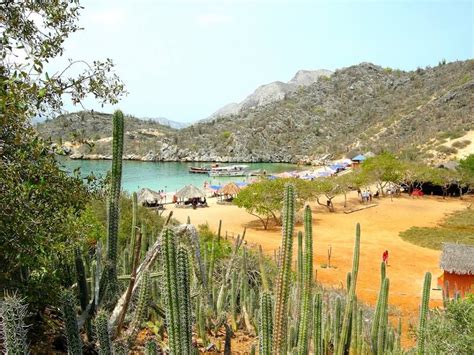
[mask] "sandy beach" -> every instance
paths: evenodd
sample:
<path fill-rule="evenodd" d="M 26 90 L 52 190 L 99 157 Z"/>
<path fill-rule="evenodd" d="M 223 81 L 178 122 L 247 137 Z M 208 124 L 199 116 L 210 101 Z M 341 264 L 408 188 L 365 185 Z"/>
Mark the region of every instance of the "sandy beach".
<path fill-rule="evenodd" d="M 416 323 L 424 275 L 428 270 L 433 274 L 432 288 L 436 288 L 437 277 L 442 273 L 439 267 L 440 251 L 420 247 L 404 241 L 399 237 L 398 233 L 413 226 L 426 227 L 435 226 L 447 214 L 465 208 L 473 202 L 473 198 L 461 200 L 453 198 L 444 200 L 440 197 L 411 198 L 405 195 L 391 201 L 388 197 L 374 200 L 377 206 L 348 214 L 343 213 L 342 197 L 338 197 L 334 200 L 336 212 L 331 214 L 323 207 L 316 204 L 311 204 L 313 211 L 314 267 L 317 272 L 317 280 L 326 286 L 341 287 L 345 282 L 346 274 L 351 268 L 354 237 L 356 223 L 361 223 L 361 251 L 357 295 L 360 300 L 370 305 L 375 305 L 380 281 L 380 265 L 384 249 L 389 251 L 387 275 L 390 279 L 390 293 L 389 300 L 392 318 L 402 317 L 405 329 L 410 322 Z M 265 254 L 273 257 L 275 250 L 281 245 L 281 229 L 277 227 L 264 231 L 257 219 L 238 207 L 217 205 L 215 199 L 208 199 L 209 207 L 196 209 L 181 209 L 168 205 L 167 209 L 172 210 L 176 219 L 184 223 L 189 215 L 194 225 L 208 223 L 212 230 L 217 231 L 219 220 L 222 220 L 222 235 L 235 236 L 247 228 L 246 239 L 250 246 L 261 245 Z M 441 291 L 431 290 L 431 306 L 440 305 L 442 297 Z M 353 192 L 348 197 L 348 207 L 353 208 L 362 206 L 357 199 L 357 193 Z M 332 249 L 331 268 L 322 268 L 320 264 L 327 264 L 327 252 L 330 245 Z M 303 230 L 303 225 L 297 225 L 296 230 Z"/>

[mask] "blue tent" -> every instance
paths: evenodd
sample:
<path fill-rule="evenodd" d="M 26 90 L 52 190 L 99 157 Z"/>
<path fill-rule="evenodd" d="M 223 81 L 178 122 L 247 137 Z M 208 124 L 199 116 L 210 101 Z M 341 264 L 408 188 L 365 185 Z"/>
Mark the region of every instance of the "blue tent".
<path fill-rule="evenodd" d="M 239 187 L 244 187 L 248 185 L 250 183 L 244 182 L 236 182 L 235 184 Z"/>
<path fill-rule="evenodd" d="M 344 169 L 345 167 L 345 165 L 341 163 L 336 163 L 330 166 L 330 168 L 334 170 L 340 169 Z"/>
<path fill-rule="evenodd" d="M 210 189 L 214 190 L 218 190 L 223 187 L 220 185 L 210 185 L 210 187 L 209 185 Z"/>
<path fill-rule="evenodd" d="M 352 157 L 352 161 L 356 162 L 360 162 L 366 160 L 366 157 L 364 155 L 360 154 L 358 155 L 353 158 Z"/>

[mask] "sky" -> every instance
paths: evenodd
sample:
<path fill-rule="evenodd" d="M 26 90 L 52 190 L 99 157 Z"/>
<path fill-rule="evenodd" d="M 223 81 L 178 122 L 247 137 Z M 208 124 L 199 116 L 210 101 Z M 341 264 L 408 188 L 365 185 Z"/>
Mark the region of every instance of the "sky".
<path fill-rule="evenodd" d="M 50 65 L 59 68 L 65 64 L 67 58 L 89 60 L 111 58 L 116 65 L 116 72 L 124 82 L 129 93 L 117 106 L 101 108 L 94 100 L 86 100 L 85 108 L 112 112 L 116 107 L 136 117 L 162 117 L 181 122 L 190 122 L 205 118 L 226 104 L 241 101 L 259 86 L 274 81 L 289 81 L 299 69 L 336 69 L 366 62 L 404 70 L 413 70 L 418 67 L 435 66 L 442 59 L 450 61 L 474 58 L 474 1 L 347 1 L 295 1 L 243 0 L 237 1 L 127 0 L 84 0 L 80 23 L 84 30 L 73 34 L 66 43 L 64 56 Z M 68 104 L 65 108 L 70 111 L 82 109 Z"/>

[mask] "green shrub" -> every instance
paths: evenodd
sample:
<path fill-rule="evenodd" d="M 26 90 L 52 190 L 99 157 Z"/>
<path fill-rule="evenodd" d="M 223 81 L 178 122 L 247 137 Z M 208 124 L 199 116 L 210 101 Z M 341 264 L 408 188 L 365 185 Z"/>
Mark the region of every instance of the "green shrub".
<path fill-rule="evenodd" d="M 461 149 L 466 147 L 471 144 L 471 141 L 469 140 L 460 140 L 462 141 L 457 141 L 452 144 L 452 147 L 459 149 Z"/>

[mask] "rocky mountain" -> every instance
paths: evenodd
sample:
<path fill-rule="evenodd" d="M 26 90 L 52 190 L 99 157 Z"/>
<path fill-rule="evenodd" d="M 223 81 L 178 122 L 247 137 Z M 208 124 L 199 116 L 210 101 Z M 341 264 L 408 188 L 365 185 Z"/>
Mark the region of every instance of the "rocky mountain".
<path fill-rule="evenodd" d="M 299 70 L 290 81 L 286 83 L 279 81 L 274 82 L 260 86 L 254 92 L 248 96 L 240 103 L 231 103 L 226 105 L 217 111 L 204 121 L 207 121 L 215 119 L 219 117 L 224 117 L 232 115 L 236 115 L 245 110 L 251 109 L 269 104 L 270 103 L 283 100 L 287 94 L 294 92 L 301 86 L 307 86 L 317 81 L 320 76 L 329 76 L 333 73 L 328 70 L 316 70 L 312 71 L 308 70 Z"/>
<path fill-rule="evenodd" d="M 242 105 L 238 113 L 195 124 L 179 130 L 160 127 L 156 135 L 134 134 L 127 144 L 125 150 L 126 154 L 136 154 L 138 159 L 164 161 L 276 162 L 310 161 L 321 154 L 350 155 L 370 150 L 376 153 L 387 150 L 413 157 L 428 159 L 442 158 L 474 146 L 470 139 L 474 124 L 474 60 L 466 60 L 410 71 L 395 70 L 365 63 L 338 70 L 329 76 L 323 75 L 310 85 L 285 94 L 280 100 L 267 102 L 263 98 L 252 102 L 265 103 Z M 105 151 L 110 152 L 110 142 L 97 144 L 95 139 L 92 146 L 87 148 L 89 155 Z M 67 127 L 60 130 L 50 132 L 63 137 L 72 135 Z M 261 92 L 277 92 L 282 83 L 277 83 L 269 88 L 264 88 Z M 306 72 L 300 72 L 295 77 L 299 83 L 307 79 Z M 39 129 L 46 138 L 49 133 Z M 127 130 L 141 132 L 135 129 L 130 129 L 126 123 Z"/>

